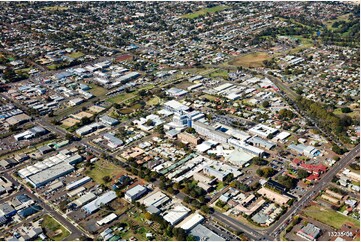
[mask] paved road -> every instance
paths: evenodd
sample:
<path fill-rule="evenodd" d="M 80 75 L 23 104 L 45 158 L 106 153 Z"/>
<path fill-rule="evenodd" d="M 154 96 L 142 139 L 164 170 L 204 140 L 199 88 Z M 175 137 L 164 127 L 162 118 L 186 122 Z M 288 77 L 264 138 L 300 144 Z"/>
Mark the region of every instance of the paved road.
<path fill-rule="evenodd" d="M 250 228 L 239 221 L 235 219 L 217 211 L 213 211 L 215 212 L 210 216 L 212 217 L 221 223 L 231 228 L 232 230 L 237 231 L 243 232 L 247 237 L 253 240 L 259 241 L 264 240 L 268 240 L 270 241 L 274 239 L 268 235 L 264 235 L 258 232 L 254 229 Z"/>
<path fill-rule="evenodd" d="M 306 193 L 304 195 L 297 203 L 293 204 L 291 208 L 275 223 L 267 230 L 268 234 L 274 237 L 274 233 L 285 224 L 286 220 L 293 216 L 309 203 L 318 192 L 322 190 L 329 185 L 335 175 L 348 164 L 357 156 L 360 154 L 360 144 L 351 151 L 335 164 L 321 179 L 313 188 Z"/>

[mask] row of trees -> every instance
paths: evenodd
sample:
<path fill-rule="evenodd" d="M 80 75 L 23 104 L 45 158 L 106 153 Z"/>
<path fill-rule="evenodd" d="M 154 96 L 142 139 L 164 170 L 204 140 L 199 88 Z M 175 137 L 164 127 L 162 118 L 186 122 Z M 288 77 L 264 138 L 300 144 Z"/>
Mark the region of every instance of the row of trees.
<path fill-rule="evenodd" d="M 308 99 L 302 97 L 298 97 L 296 101 L 297 104 L 301 109 L 306 111 L 311 118 L 316 120 L 321 127 L 322 128 L 339 136 L 346 136 L 347 127 L 353 124 L 353 122 L 351 117 L 347 115 L 340 117 L 332 113 L 327 111 L 325 107 L 321 104 Z"/>

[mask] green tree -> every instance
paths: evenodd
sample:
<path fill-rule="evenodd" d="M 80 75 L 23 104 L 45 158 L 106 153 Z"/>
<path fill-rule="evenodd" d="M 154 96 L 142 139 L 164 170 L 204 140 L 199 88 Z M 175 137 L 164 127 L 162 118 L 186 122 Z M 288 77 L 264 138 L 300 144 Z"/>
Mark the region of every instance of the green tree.
<path fill-rule="evenodd" d="M 298 169 L 297 174 L 298 178 L 301 179 L 308 177 L 309 175 L 307 171 L 303 169 Z"/>
<path fill-rule="evenodd" d="M 105 183 L 107 183 L 111 181 L 111 180 L 110 176 L 105 176 L 102 178 Z"/>
<path fill-rule="evenodd" d="M 270 107 L 270 105 L 269 101 L 263 101 L 262 104 L 263 107 L 266 108 Z"/>

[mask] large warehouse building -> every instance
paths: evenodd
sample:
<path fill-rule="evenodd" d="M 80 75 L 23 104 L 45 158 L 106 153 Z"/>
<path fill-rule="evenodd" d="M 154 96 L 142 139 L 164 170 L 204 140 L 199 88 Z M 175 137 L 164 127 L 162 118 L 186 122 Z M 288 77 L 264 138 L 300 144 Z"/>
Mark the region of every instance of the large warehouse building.
<path fill-rule="evenodd" d="M 62 162 L 52 167 L 30 176 L 26 179 L 29 183 L 33 185 L 35 188 L 40 187 L 60 177 L 70 173 L 74 171 L 74 167 L 66 162 Z"/>

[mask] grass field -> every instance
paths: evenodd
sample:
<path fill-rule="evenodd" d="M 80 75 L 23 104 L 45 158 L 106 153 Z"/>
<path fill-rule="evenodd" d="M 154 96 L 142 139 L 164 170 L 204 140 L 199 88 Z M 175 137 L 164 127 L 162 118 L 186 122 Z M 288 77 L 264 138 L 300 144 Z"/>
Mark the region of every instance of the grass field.
<path fill-rule="evenodd" d="M 340 229 L 346 222 L 354 224 L 358 229 L 360 227 L 359 222 L 356 220 L 350 217 L 348 217 L 337 212 L 317 205 L 312 206 L 308 207 L 304 210 L 304 214 L 309 217 L 338 229 Z"/>
<path fill-rule="evenodd" d="M 80 52 L 73 52 L 68 55 L 68 56 L 75 59 L 79 58 L 85 55 L 83 54 L 85 53 Z"/>
<path fill-rule="evenodd" d="M 110 98 L 105 101 L 107 101 L 113 103 L 117 103 L 119 104 L 127 101 L 128 100 L 132 99 L 138 96 L 138 92 L 141 90 L 149 90 L 153 88 L 154 88 L 154 86 L 153 84 L 149 84 L 149 85 L 144 86 L 136 91 L 135 91 L 128 93 L 122 93 L 116 96 Z"/>
<path fill-rule="evenodd" d="M 340 108 L 336 108 L 338 109 L 335 109 L 333 113 L 336 115 L 347 115 L 351 117 L 352 118 L 354 118 L 359 117 L 360 113 L 360 111 L 358 110 L 354 110 L 353 112 L 349 113 L 342 113 L 341 109 Z"/>
<path fill-rule="evenodd" d="M 105 95 L 108 91 L 104 88 L 97 85 L 93 83 L 89 84 L 89 86 L 93 89 L 89 90 L 93 95 L 94 95 L 98 97 L 101 96 Z"/>
<path fill-rule="evenodd" d="M 49 6 L 41 8 L 44 10 L 53 11 L 62 11 L 67 10 L 70 8 L 63 6 Z"/>
<path fill-rule="evenodd" d="M 202 15 L 206 15 L 208 13 L 213 13 L 221 11 L 230 7 L 223 5 L 221 5 L 210 8 L 205 8 L 192 13 L 187 14 L 182 16 L 184 18 L 193 19 L 198 17 Z"/>
<path fill-rule="evenodd" d="M 337 29 L 332 27 L 332 26 L 334 22 L 339 21 L 348 21 L 348 18 L 350 14 L 344 14 L 346 15 L 342 15 L 333 20 L 329 20 L 324 23 L 327 27 L 327 29 L 331 29 L 334 30 Z"/>
<path fill-rule="evenodd" d="M 103 177 L 108 176 L 109 176 L 112 178 L 122 172 L 122 169 L 112 163 L 102 159 L 101 159 L 96 162 L 95 161 L 95 166 L 93 169 L 86 172 L 88 176 L 92 178 L 96 183 L 101 184 L 108 184 L 104 182 Z"/>
<path fill-rule="evenodd" d="M 70 232 L 63 226 L 50 216 L 49 215 L 45 215 L 43 218 L 42 227 L 47 231 L 46 234 L 51 240 L 59 241 L 63 241 L 64 239 L 70 235 Z M 63 232 L 58 235 L 54 234 L 57 230 L 61 230 Z"/>
<path fill-rule="evenodd" d="M 189 87 L 190 86 L 194 85 L 195 84 L 188 81 L 184 81 L 175 85 L 176 88 L 185 89 Z"/>
<path fill-rule="evenodd" d="M 147 106 L 154 106 L 160 103 L 161 100 L 160 99 L 158 96 L 154 96 L 146 102 Z"/>
<path fill-rule="evenodd" d="M 27 68 L 20 69 L 15 71 L 17 73 L 26 73 L 26 74 L 33 68 L 29 67 Z"/>
<path fill-rule="evenodd" d="M 217 99 L 217 97 L 207 94 L 205 94 L 200 97 L 201 98 L 207 98 L 209 100 L 213 101 Z"/>
<path fill-rule="evenodd" d="M 135 95 L 132 91 L 132 93 L 123 93 L 116 96 L 112 97 L 106 100 L 109 102 L 114 103 L 118 103 L 118 104 L 123 102 L 128 99 L 136 97 L 136 93 Z"/>
<path fill-rule="evenodd" d="M 59 67 L 57 65 L 53 64 L 49 65 L 46 67 L 50 70 L 55 70 Z"/>
<path fill-rule="evenodd" d="M 230 64 L 235 66 L 254 67 L 259 67 L 263 66 L 263 61 L 271 58 L 267 53 L 263 52 L 254 52 L 256 53 L 252 53 L 237 57 L 237 58 L 230 63 Z"/>
<path fill-rule="evenodd" d="M 301 37 L 303 36 L 291 36 L 300 40 L 300 45 L 299 45 L 291 50 L 290 53 L 291 54 L 296 53 L 304 49 L 312 47 L 314 45 L 312 39 Z"/>
<path fill-rule="evenodd" d="M 217 77 L 228 78 L 228 72 L 225 70 L 217 70 L 217 71 L 210 73 L 209 76 L 213 78 Z"/>
<path fill-rule="evenodd" d="M 223 187 L 224 189 L 224 183 L 222 182 L 218 182 L 216 189 L 218 191 L 222 189 Z"/>

